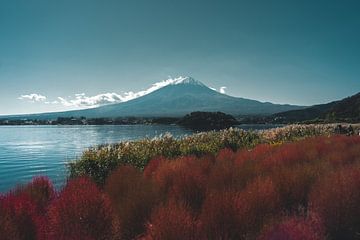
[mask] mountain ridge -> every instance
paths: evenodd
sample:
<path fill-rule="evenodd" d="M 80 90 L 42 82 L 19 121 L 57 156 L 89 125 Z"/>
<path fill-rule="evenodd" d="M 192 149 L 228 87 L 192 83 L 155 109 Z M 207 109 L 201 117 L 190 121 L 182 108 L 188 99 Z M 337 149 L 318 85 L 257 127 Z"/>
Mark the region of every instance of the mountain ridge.
<path fill-rule="evenodd" d="M 346 121 L 353 122 L 360 121 L 360 91 L 358 93 L 340 100 L 334 101 L 328 103 L 315 105 L 302 109 L 287 111 L 275 114 L 272 117 L 281 121 L 287 122 L 314 121 L 316 120 L 321 121 L 329 122 L 338 121 Z"/>
<path fill-rule="evenodd" d="M 199 111 L 214 112 L 219 111 L 236 116 L 241 115 L 268 115 L 285 111 L 303 108 L 302 106 L 291 105 L 287 104 L 276 104 L 238 97 L 235 97 L 220 93 L 208 87 L 201 82 L 191 77 L 180 77 L 171 82 L 167 85 L 140 97 L 124 102 L 106 105 L 94 108 L 87 109 L 48 113 L 17 115 L 9 116 L 13 118 L 18 118 L 53 119 L 59 117 L 79 117 L 83 116 L 89 118 L 112 117 L 181 117 L 191 112 Z"/>

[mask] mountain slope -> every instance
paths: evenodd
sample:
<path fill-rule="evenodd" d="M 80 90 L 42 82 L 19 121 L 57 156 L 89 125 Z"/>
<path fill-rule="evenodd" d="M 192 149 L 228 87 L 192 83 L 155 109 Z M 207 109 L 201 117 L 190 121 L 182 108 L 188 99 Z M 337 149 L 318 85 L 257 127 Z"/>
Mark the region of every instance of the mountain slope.
<path fill-rule="evenodd" d="M 52 119 L 59 117 L 78 117 L 83 116 L 89 118 L 112 117 L 127 117 L 131 116 L 138 117 L 179 117 L 194 111 L 202 111 L 215 112 L 220 111 L 228 114 L 237 115 L 267 115 L 290 110 L 303 108 L 299 106 L 274 104 L 270 103 L 265 103 L 254 100 L 233 97 L 220 93 L 209 88 L 202 83 L 192 78 L 188 77 L 179 81 L 161 88 L 155 91 L 143 96 L 126 102 L 108 105 L 90 109 L 55 113 L 48 113 L 32 115 L 28 115 L 27 118 Z"/>
<path fill-rule="evenodd" d="M 312 120 L 319 119 L 327 121 L 346 121 L 355 122 L 360 121 L 360 92 L 354 95 L 343 99 L 338 101 L 331 102 L 326 104 L 314 105 L 314 106 L 299 110 L 295 110 L 274 114 L 273 117 L 276 118 L 281 119 L 281 121 L 291 122 Z"/>

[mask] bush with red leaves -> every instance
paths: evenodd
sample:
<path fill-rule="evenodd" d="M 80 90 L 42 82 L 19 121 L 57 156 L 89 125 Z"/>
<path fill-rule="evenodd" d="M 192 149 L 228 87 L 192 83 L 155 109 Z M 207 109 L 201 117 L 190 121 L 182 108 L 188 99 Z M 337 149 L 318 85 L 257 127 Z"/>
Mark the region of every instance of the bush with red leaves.
<path fill-rule="evenodd" d="M 168 199 L 175 199 L 185 205 L 190 207 L 192 210 L 197 211 L 200 209 L 205 196 L 207 175 L 213 160 L 207 157 L 200 158 L 192 157 L 183 157 L 175 160 L 165 162 L 158 168 L 153 177 L 161 192 Z"/>
<path fill-rule="evenodd" d="M 51 201 L 55 198 L 56 194 L 56 192 L 51 182 L 48 178 L 49 177 L 38 176 L 40 177 L 35 177 L 31 182 L 24 186 L 19 186 L 16 190 L 16 194 L 20 195 L 23 194 L 27 195 L 35 204 L 39 212 L 44 213 L 47 209 Z"/>
<path fill-rule="evenodd" d="M 143 173 L 145 177 L 149 178 L 153 176 L 153 173 L 154 175 L 156 171 L 163 162 L 168 161 L 170 161 L 163 157 L 156 157 L 158 158 L 154 158 L 151 160 L 149 162 L 145 167 Z"/>
<path fill-rule="evenodd" d="M 279 195 L 276 190 L 275 186 L 270 178 L 256 178 L 253 182 L 249 183 L 246 187 L 240 194 L 237 204 L 243 208 L 243 211 L 242 226 L 246 235 L 251 236 L 256 235 L 258 231 L 262 229 L 264 224 L 271 220 L 281 212 L 281 208 L 279 199 Z"/>
<path fill-rule="evenodd" d="M 228 192 L 213 192 L 208 194 L 204 204 L 199 218 L 201 223 L 201 234 L 208 239 L 242 239 L 246 237 L 254 237 L 266 222 L 279 212 L 279 199 L 272 182 L 270 179 L 258 179 L 251 183 L 241 192 L 232 191 Z"/>
<path fill-rule="evenodd" d="M 0 198 L 0 238 L 3 240 L 28 240 L 37 239 L 37 222 L 39 218 L 37 214 L 35 205 L 28 196 L 24 195 L 16 195 L 11 192 L 10 193 Z"/>
<path fill-rule="evenodd" d="M 159 207 L 152 213 L 150 221 L 147 227 L 147 233 L 144 239 L 151 240 L 181 240 L 185 239 L 190 240 L 196 240 L 200 238 L 197 235 L 197 222 L 192 214 L 191 210 L 184 206 L 173 201 L 170 201 L 167 205 Z"/>
<path fill-rule="evenodd" d="M 152 208 L 159 202 L 160 197 L 156 187 L 152 182 L 151 179 L 145 178 L 139 170 L 129 166 L 121 166 L 111 174 L 106 181 L 105 191 L 110 198 L 119 219 L 122 231 L 122 239 L 132 239 L 145 232 L 145 226 L 151 213 Z"/>
<path fill-rule="evenodd" d="M 311 214 L 307 217 L 292 217 L 284 219 L 281 223 L 272 226 L 267 228 L 261 235 L 257 240 L 324 240 L 326 239 L 323 225 L 321 220 L 317 215 Z"/>
<path fill-rule="evenodd" d="M 310 196 L 310 205 L 312 210 L 319 213 L 323 220 L 327 231 L 330 235 L 332 239 L 355 239 L 359 237 L 360 229 L 360 169 L 357 165 L 353 167 L 344 169 L 330 174 L 321 180 L 314 188 Z"/>
<path fill-rule="evenodd" d="M 220 150 L 216 157 L 216 160 L 219 161 L 232 161 L 235 157 L 236 156 L 233 150 L 229 149 L 230 148 L 226 148 L 221 150 Z"/>
<path fill-rule="evenodd" d="M 299 165 L 291 168 L 283 167 L 277 169 L 272 172 L 271 177 L 273 180 L 277 191 L 280 197 L 281 205 L 285 210 L 290 211 L 296 211 L 299 209 L 306 208 L 308 203 L 308 196 L 314 183 L 315 183 L 318 177 L 325 172 L 325 166 L 321 165 L 318 166 L 314 165 Z"/>
<path fill-rule="evenodd" d="M 59 197 L 51 206 L 48 213 L 48 226 L 47 239 L 71 240 L 80 239 L 118 239 L 119 234 L 118 221 L 110 204 L 110 200 L 102 194 L 96 185 L 92 181 L 84 177 L 69 181 L 66 186 L 61 192 Z"/>
<path fill-rule="evenodd" d="M 239 239 L 243 233 L 240 228 L 242 223 L 240 218 L 239 220 L 242 209 L 242 206 L 237 206 L 237 201 L 239 197 L 237 192 L 234 191 L 230 192 L 218 191 L 220 192 L 215 191 L 207 194 L 199 219 L 201 224 L 200 226 L 200 235 L 205 239 Z"/>

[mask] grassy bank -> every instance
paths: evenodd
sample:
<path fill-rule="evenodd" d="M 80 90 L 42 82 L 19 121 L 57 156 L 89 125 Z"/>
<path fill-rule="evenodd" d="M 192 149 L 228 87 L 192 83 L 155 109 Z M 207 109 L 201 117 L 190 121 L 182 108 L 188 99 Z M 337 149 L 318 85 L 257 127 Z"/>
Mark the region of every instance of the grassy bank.
<path fill-rule="evenodd" d="M 235 128 L 231 128 L 226 130 L 201 133 L 177 139 L 168 134 L 152 139 L 147 138 L 142 140 L 121 142 L 117 144 L 97 146 L 84 151 L 81 157 L 68 164 L 71 178 L 85 175 L 89 176 L 98 183 L 104 183 L 105 179 L 113 169 L 121 165 L 131 165 L 142 170 L 152 158 L 159 156 L 170 158 L 189 155 L 202 156 L 209 154 L 215 155 L 221 149 L 228 148 L 234 151 L 241 149 L 249 149 L 261 143 L 280 144 L 286 142 L 296 141 L 307 137 L 320 136 L 329 136 L 336 133 L 336 128 L 338 124 L 317 124 L 312 125 L 289 125 L 281 128 L 259 131 L 246 131 Z M 352 125 L 354 133 L 358 131 L 360 125 Z M 342 123 L 343 129 L 347 129 L 350 125 Z"/>
<path fill-rule="evenodd" d="M 85 176 L 71 179 L 62 190 L 56 192 L 48 178 L 36 178 L 28 184 L 0 196 L 0 239 L 125 239 L 149 240 L 164 239 L 178 240 L 218 239 L 267 240 L 282 239 L 293 240 L 358 239 L 360 228 L 360 137 L 356 136 L 349 137 L 344 135 L 315 137 L 301 140 L 301 133 L 321 133 L 310 128 L 298 130 L 298 136 L 284 134 L 294 140 L 300 140 L 289 143 L 277 144 L 259 144 L 250 150 L 240 149 L 236 151 L 226 148 L 213 155 L 200 156 L 160 157 L 153 158 L 145 167 L 143 171 L 130 165 L 118 167 L 111 172 L 102 185 L 98 185 L 90 178 Z M 273 130 L 273 134 L 260 132 L 255 135 L 269 140 L 280 131 L 295 131 L 293 127 L 288 127 L 282 130 Z"/>

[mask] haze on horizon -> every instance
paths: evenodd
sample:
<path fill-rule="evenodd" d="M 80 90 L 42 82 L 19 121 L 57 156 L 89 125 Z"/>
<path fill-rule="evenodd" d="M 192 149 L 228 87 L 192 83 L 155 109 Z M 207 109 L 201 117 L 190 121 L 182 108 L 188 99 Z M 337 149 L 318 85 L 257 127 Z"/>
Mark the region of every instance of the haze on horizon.
<path fill-rule="evenodd" d="M 91 99 L 104 98 L 105 100 L 130 96 L 150 88 L 156 82 L 181 76 L 191 76 L 209 86 L 233 96 L 272 102 L 302 105 L 311 105 L 340 99 L 360 91 L 360 17 L 359 13 L 360 5 L 359 1 L 312 1 L 278 0 L 272 1 L 248 0 L 210 1 L 200 0 L 168 1 L 124 0 L 120 1 L 80 0 L 49 1 L 45 0 L 2 0 L 0 6 L 0 115 L 68 110 L 92 106 Z M 86 99 L 90 106 L 77 106 L 73 104 L 75 99 Z"/>

